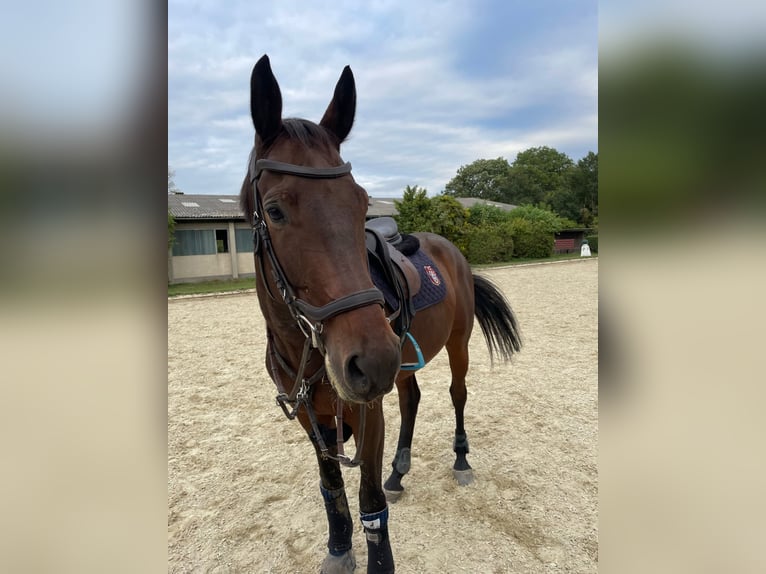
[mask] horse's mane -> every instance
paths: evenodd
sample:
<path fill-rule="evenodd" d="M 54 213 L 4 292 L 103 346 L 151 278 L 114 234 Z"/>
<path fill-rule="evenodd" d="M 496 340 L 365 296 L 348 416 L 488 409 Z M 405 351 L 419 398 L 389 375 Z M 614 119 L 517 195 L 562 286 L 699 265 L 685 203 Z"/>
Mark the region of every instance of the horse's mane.
<path fill-rule="evenodd" d="M 334 135 L 324 128 L 308 120 L 297 118 L 288 118 L 283 120 L 282 127 L 282 131 L 275 141 L 284 135 L 291 139 L 297 140 L 306 147 L 314 147 L 329 146 L 337 149 L 339 143 Z"/>
<path fill-rule="evenodd" d="M 258 157 L 262 157 L 274 145 L 279 141 L 286 139 L 295 140 L 307 148 L 328 147 L 337 149 L 339 145 L 336 137 L 330 132 L 321 126 L 308 120 L 299 118 L 284 118 L 282 122 L 282 127 L 279 133 L 268 146 L 262 146 L 260 141 L 251 151 L 248 161 L 248 171 L 245 176 L 240 192 L 240 206 L 248 220 L 251 216 L 254 208 L 251 182 L 250 181 L 249 167 L 252 163 L 254 153 Z"/>

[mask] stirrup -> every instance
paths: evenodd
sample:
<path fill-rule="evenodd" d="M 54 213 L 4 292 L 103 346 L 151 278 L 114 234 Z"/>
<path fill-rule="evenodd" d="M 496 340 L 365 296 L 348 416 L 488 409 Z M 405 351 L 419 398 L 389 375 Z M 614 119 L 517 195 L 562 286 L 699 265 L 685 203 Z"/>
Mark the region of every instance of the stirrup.
<path fill-rule="evenodd" d="M 411 371 L 415 371 L 423 368 L 425 364 L 422 352 L 418 344 L 412 335 L 408 332 L 406 332 L 405 335 L 411 342 L 415 350 L 417 358 L 417 363 L 408 363 L 400 365 L 400 370 Z"/>

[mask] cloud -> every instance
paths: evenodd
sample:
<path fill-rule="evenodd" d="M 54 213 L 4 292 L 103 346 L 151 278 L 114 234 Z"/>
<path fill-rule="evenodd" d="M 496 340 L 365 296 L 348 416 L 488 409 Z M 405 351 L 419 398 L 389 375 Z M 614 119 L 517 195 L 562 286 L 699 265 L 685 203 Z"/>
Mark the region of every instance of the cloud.
<path fill-rule="evenodd" d="M 254 62 L 267 52 L 283 93 L 284 115 L 320 119 L 343 67 L 350 63 L 357 83 L 358 103 L 355 127 L 342 152 L 354 165 L 355 178 L 373 195 L 398 196 L 406 184 L 426 186 L 432 194 L 442 189 L 460 166 L 480 158 L 503 156 L 512 160 L 517 152 L 533 145 L 549 145 L 578 159 L 597 147 L 597 49 L 595 1 L 521 7 L 502 2 L 480 2 L 479 10 L 472 3 L 431 0 L 416 3 L 399 1 L 312 3 L 244 3 L 169 4 L 169 162 L 176 171 L 176 183 L 185 193 L 237 193 L 254 137 L 249 116 L 249 77 Z"/>

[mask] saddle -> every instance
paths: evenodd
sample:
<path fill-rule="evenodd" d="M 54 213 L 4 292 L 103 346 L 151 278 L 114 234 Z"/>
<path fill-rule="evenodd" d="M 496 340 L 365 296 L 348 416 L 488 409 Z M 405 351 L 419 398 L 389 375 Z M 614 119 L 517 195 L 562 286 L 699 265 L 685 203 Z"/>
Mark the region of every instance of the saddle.
<path fill-rule="evenodd" d="M 421 289 L 421 278 L 416 268 L 400 249 L 407 247 L 406 251 L 412 250 L 412 245 L 407 243 L 399 232 L 395 220 L 390 217 L 379 217 L 365 222 L 366 244 L 370 266 L 377 266 L 397 296 L 400 303 L 393 320 L 394 331 L 403 338 L 408 331 L 415 312 L 412 299 Z M 419 247 L 415 245 L 414 252 Z"/>

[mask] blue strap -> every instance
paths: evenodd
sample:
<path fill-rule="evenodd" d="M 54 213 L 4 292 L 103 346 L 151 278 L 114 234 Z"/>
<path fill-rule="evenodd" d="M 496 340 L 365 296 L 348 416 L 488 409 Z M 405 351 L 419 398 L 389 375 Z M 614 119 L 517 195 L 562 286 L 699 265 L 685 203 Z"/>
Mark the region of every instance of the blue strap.
<path fill-rule="evenodd" d="M 417 363 L 409 363 L 401 365 L 400 370 L 411 371 L 415 371 L 423 368 L 425 364 L 422 352 L 418 344 L 413 336 L 408 332 L 406 332 L 406 336 L 412 344 L 415 350 L 417 358 Z"/>
<path fill-rule="evenodd" d="M 389 518 L 388 506 L 386 506 L 382 511 L 366 514 L 360 511 L 360 518 L 364 528 L 367 530 L 379 530 L 387 526 L 388 516 Z"/>

